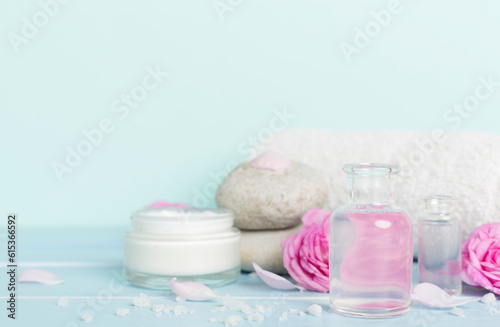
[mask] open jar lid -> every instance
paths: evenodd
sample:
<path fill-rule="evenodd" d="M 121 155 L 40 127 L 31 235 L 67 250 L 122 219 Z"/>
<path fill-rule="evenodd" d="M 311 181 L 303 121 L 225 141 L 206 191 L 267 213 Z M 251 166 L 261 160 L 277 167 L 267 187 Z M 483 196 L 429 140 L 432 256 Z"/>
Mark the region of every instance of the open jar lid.
<path fill-rule="evenodd" d="M 222 231 L 230 229 L 233 225 L 234 217 L 231 210 L 219 208 L 204 208 L 182 207 L 161 207 L 157 208 L 149 208 L 140 210 L 133 213 L 131 217 L 134 232 L 156 234 L 204 234 Z"/>

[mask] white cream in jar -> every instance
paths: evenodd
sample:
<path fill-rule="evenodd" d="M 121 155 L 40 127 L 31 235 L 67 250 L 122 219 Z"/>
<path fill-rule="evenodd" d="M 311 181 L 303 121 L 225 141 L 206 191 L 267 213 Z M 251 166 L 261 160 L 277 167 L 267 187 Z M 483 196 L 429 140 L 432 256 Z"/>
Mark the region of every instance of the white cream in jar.
<path fill-rule="evenodd" d="M 171 278 L 175 277 L 180 281 L 194 281 L 213 286 L 219 286 L 236 280 L 240 274 L 240 231 L 233 226 L 234 217 L 231 211 L 224 209 L 200 209 L 188 207 L 169 207 L 167 208 L 149 208 L 134 213 L 131 218 L 132 222 L 132 230 L 125 235 L 125 251 L 124 262 L 125 278 L 136 285 L 150 288 L 163 289 L 168 289 Z"/>

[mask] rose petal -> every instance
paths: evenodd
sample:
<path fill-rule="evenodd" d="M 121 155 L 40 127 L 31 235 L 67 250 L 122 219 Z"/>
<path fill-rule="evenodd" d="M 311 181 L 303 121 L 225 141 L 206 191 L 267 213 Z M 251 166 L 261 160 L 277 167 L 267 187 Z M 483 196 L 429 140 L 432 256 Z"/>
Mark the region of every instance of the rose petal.
<path fill-rule="evenodd" d="M 298 234 L 292 235 L 282 241 L 283 263 L 291 277 L 299 284 L 309 290 L 321 292 L 328 292 L 329 287 L 328 278 L 328 247 L 329 219 L 331 212 L 320 209 L 310 209 L 302 218 L 304 225 Z"/>
<path fill-rule="evenodd" d="M 302 220 L 303 224 L 306 225 L 315 224 L 321 226 L 324 222 L 325 218 L 330 217 L 331 213 L 330 211 L 322 209 L 312 209 L 308 211 L 303 215 Z"/>
<path fill-rule="evenodd" d="M 253 263 L 254 270 L 264 283 L 273 288 L 281 290 L 287 290 L 298 289 L 303 290 L 303 288 L 299 286 L 292 283 L 286 279 L 282 277 L 271 272 L 265 270 L 255 263 Z"/>
<path fill-rule="evenodd" d="M 495 282 L 500 281 L 500 276 L 496 276 L 496 274 L 491 273 L 484 270 L 482 272 L 485 277 L 489 278 L 492 283 Z"/>
<path fill-rule="evenodd" d="M 293 271 L 293 277 L 291 272 L 289 271 L 292 278 L 305 288 L 312 291 L 321 292 L 328 292 L 328 288 L 314 280 L 314 275 L 308 274 L 304 269 L 298 262 L 294 260 L 291 265 L 291 271 Z"/>
<path fill-rule="evenodd" d="M 251 162 L 251 166 L 257 169 L 271 170 L 277 172 L 283 172 L 291 165 L 291 161 L 287 158 L 281 155 L 274 153 L 267 153 L 258 157 Z"/>
<path fill-rule="evenodd" d="M 479 260 L 482 261 L 484 260 L 487 253 L 490 248 L 494 243 L 494 241 L 490 239 L 491 240 L 484 240 L 484 241 L 479 243 L 474 252 Z"/>
<path fill-rule="evenodd" d="M 18 278 L 18 282 L 22 283 L 23 282 L 31 282 L 40 283 L 48 285 L 54 285 L 64 283 L 64 281 L 51 272 L 45 270 L 35 269 L 26 269 L 20 273 Z"/>
<path fill-rule="evenodd" d="M 188 207 L 189 205 L 185 203 L 172 203 L 165 201 L 155 201 L 146 207 L 146 208 L 150 208 L 167 207 Z"/>
<path fill-rule="evenodd" d="M 434 284 L 428 283 L 422 283 L 413 287 L 411 297 L 412 300 L 418 301 L 430 307 L 439 308 L 451 308 L 457 306 L 463 305 L 473 301 L 477 301 L 480 299 L 478 298 L 457 299 L 452 297 L 442 289 Z"/>
<path fill-rule="evenodd" d="M 468 271 L 470 266 L 467 266 L 466 268 L 462 270 L 461 277 L 462 281 L 472 286 L 476 286 L 475 287 L 479 286 L 470 276 Z"/>
<path fill-rule="evenodd" d="M 186 282 L 176 282 L 177 278 L 172 278 L 170 285 L 171 290 L 177 295 L 182 298 L 191 301 L 206 301 L 216 299 L 221 297 L 213 292 L 209 287 L 200 283 L 188 281 Z"/>

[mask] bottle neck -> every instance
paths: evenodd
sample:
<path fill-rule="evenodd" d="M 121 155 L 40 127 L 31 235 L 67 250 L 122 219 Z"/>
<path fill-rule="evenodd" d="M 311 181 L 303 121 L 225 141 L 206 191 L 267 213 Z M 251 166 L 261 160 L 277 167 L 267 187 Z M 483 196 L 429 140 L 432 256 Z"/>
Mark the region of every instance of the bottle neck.
<path fill-rule="evenodd" d="M 445 195 L 433 195 L 427 197 L 424 199 L 426 207 L 425 210 L 426 213 L 432 215 L 441 215 L 443 216 L 455 213 L 455 208 L 456 200 L 453 196 Z"/>
<path fill-rule="evenodd" d="M 349 186 L 351 190 L 349 202 L 351 203 L 362 204 L 393 204 L 391 189 L 390 175 L 351 175 L 349 178 Z"/>

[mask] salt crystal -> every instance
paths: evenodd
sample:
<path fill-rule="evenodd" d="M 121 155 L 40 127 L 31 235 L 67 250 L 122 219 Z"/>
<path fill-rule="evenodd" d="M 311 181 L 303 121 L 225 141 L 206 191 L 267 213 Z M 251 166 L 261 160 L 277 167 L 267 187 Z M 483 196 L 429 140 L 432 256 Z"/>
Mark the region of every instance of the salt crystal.
<path fill-rule="evenodd" d="M 257 322 L 265 320 L 264 319 L 264 315 L 260 313 L 252 313 L 247 315 L 247 320 L 252 321 L 257 321 Z"/>
<path fill-rule="evenodd" d="M 322 312 L 322 307 L 317 304 L 313 304 L 307 309 L 310 314 L 318 317 L 321 316 Z"/>
<path fill-rule="evenodd" d="M 82 320 L 83 320 L 87 323 L 90 323 L 91 322 L 93 318 L 91 314 L 85 314 L 81 316 Z"/>
<path fill-rule="evenodd" d="M 259 313 L 264 312 L 264 306 L 262 305 L 255 305 L 255 307 L 254 311 Z"/>
<path fill-rule="evenodd" d="M 492 304 L 496 302 L 496 298 L 494 294 L 493 293 L 489 293 L 485 295 L 479 300 L 482 302 L 486 304 Z"/>
<path fill-rule="evenodd" d="M 178 295 L 175 299 L 176 302 L 185 302 L 186 300 L 186 299 L 179 296 Z"/>
<path fill-rule="evenodd" d="M 252 272 L 247 275 L 251 278 L 253 278 L 257 277 L 257 273 L 256 272 Z"/>
<path fill-rule="evenodd" d="M 165 306 L 164 304 L 160 304 L 158 305 L 152 305 L 151 307 L 152 311 L 157 312 L 163 311 L 163 310 Z"/>
<path fill-rule="evenodd" d="M 288 318 L 287 315 L 288 317 L 288 312 L 282 312 L 281 316 L 278 318 L 278 320 L 283 321 L 287 319 Z"/>
<path fill-rule="evenodd" d="M 117 308 L 116 315 L 119 316 L 125 316 L 129 314 L 130 314 L 130 310 L 125 308 L 119 308 L 118 310 Z"/>
<path fill-rule="evenodd" d="M 254 311 L 255 312 L 263 313 L 266 312 L 270 312 L 272 311 L 272 307 L 268 306 L 260 305 L 256 305 Z"/>
<path fill-rule="evenodd" d="M 460 317 L 464 317 L 464 311 L 462 309 L 455 307 L 450 311 L 450 314 L 455 315 Z"/>
<path fill-rule="evenodd" d="M 241 312 L 245 314 L 250 314 L 252 311 L 252 307 L 251 309 L 250 305 L 246 304 L 241 308 Z"/>
<path fill-rule="evenodd" d="M 490 306 L 488 306 L 488 310 L 487 308 L 489 314 L 492 315 L 500 313 L 500 310 L 497 309 Z"/>
<path fill-rule="evenodd" d="M 299 310 L 297 309 L 290 308 L 289 311 L 292 312 L 296 312 Z"/>
<path fill-rule="evenodd" d="M 286 301 L 282 301 L 282 303 L 284 306 L 287 302 Z"/>
<path fill-rule="evenodd" d="M 226 294 L 226 295 L 223 299 L 223 303 L 225 307 L 226 307 L 230 310 L 240 310 L 244 307 L 245 303 L 245 302 L 235 299 L 228 294 Z"/>
<path fill-rule="evenodd" d="M 188 312 L 188 311 L 187 307 L 186 307 L 182 305 L 179 305 L 175 306 L 173 310 L 175 315 L 187 314 Z"/>
<path fill-rule="evenodd" d="M 194 309 L 190 309 L 189 312 L 189 314 L 194 314 L 195 312 L 195 310 Z"/>
<path fill-rule="evenodd" d="M 155 314 L 156 317 L 160 317 L 163 315 L 161 314 L 163 313 L 159 312 Z"/>
<path fill-rule="evenodd" d="M 213 323 L 218 321 L 217 320 L 215 317 L 211 317 L 209 320 L 209 322 Z"/>
<path fill-rule="evenodd" d="M 299 311 L 299 315 L 301 316 L 305 316 L 305 312 L 303 311 Z"/>
<path fill-rule="evenodd" d="M 58 305 L 59 306 L 63 306 L 63 307 L 67 306 L 69 302 L 68 300 L 68 296 L 66 296 L 62 297 L 60 300 L 59 298 Z"/>
<path fill-rule="evenodd" d="M 224 319 L 225 325 L 226 327 L 231 326 L 238 326 L 240 321 L 244 319 L 241 316 L 237 315 L 232 315 L 227 317 L 226 317 L 225 321 Z"/>
<path fill-rule="evenodd" d="M 150 306 L 150 300 L 146 294 L 142 293 L 140 293 L 139 296 L 134 298 L 133 301 L 134 305 L 138 307 L 146 307 Z"/>
<path fill-rule="evenodd" d="M 219 306 L 221 307 L 217 307 L 209 311 L 212 313 L 224 311 L 227 309 L 225 306 Z"/>

